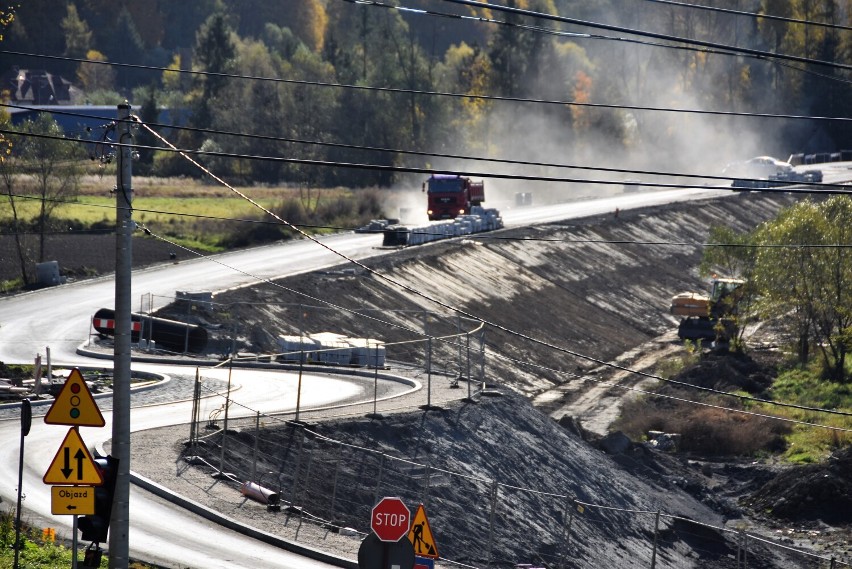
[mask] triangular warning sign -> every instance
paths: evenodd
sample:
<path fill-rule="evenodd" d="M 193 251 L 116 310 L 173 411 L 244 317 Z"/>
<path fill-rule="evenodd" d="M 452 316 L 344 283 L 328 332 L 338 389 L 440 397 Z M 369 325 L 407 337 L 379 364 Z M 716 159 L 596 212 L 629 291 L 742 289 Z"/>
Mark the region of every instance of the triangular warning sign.
<path fill-rule="evenodd" d="M 105 421 L 92 395 L 79 370 L 75 368 L 71 372 L 68 378 L 44 418 L 44 423 L 51 424 L 78 426 L 104 427 Z"/>
<path fill-rule="evenodd" d="M 68 485 L 103 485 L 103 478 L 92 457 L 78 432 L 75 428 L 70 428 L 54 459 L 43 477 L 44 483 L 51 485 L 55 484 Z"/>
<path fill-rule="evenodd" d="M 436 544 L 427 518 L 423 504 L 420 504 L 415 513 L 408 536 L 409 541 L 413 544 L 414 550 L 416 556 L 425 557 L 435 559 L 439 557 Z"/>

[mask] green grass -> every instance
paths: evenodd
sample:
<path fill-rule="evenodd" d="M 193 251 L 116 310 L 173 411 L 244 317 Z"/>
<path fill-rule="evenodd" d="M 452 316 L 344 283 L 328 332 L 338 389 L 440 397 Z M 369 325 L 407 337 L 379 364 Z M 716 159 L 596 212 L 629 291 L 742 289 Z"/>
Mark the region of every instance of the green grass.
<path fill-rule="evenodd" d="M 54 528 L 52 540 L 47 531 L 48 528 L 35 527 L 22 520 L 20 536 L 20 543 L 21 547 L 18 552 L 18 561 L 20 569 L 68 569 L 72 564 L 73 550 L 62 543 L 63 539 L 68 542 L 67 536 L 57 535 Z M 14 510 L 0 512 L 0 568 L 13 568 L 15 559 L 15 514 Z M 154 569 L 154 566 L 138 562 L 130 562 L 129 569 Z M 105 552 L 98 567 L 105 569 L 110 565 L 108 557 Z M 78 566 L 82 566 L 84 554 L 80 549 L 77 554 Z M 82 547 L 86 543 L 82 543 L 77 546 Z"/>
<path fill-rule="evenodd" d="M 239 188 L 240 192 L 250 198 L 256 205 L 221 186 L 206 186 L 192 180 L 141 178 L 134 181 L 133 218 L 141 227 L 181 245 L 206 252 L 218 252 L 237 243 L 242 246 L 263 242 L 263 230 L 241 220 L 263 220 L 275 222 L 262 208 L 276 212 L 288 221 L 298 224 L 316 226 L 308 230 L 314 234 L 335 231 L 321 226 L 356 227 L 379 215 L 378 192 L 338 188 L 312 190 L 284 187 Z M 89 180 L 72 203 L 60 203 L 51 214 L 50 231 L 90 229 L 108 229 L 115 225 L 115 198 L 105 188 L 108 182 Z M 19 221 L 32 224 L 39 216 L 40 202 L 33 188 L 15 190 L 20 195 L 15 204 Z M 12 219 L 12 211 L 7 199 L 0 201 L 0 227 L 10 227 Z M 272 235 L 273 240 L 282 237 L 281 232 Z"/>
<path fill-rule="evenodd" d="M 781 417 L 798 423 L 761 420 L 756 416 L 741 425 L 729 424 L 736 416 L 729 413 L 717 416 L 701 408 L 653 398 L 647 398 L 625 405 L 616 427 L 635 438 L 652 429 L 685 433 L 697 430 L 697 434 L 705 439 L 717 439 L 721 450 L 731 452 L 735 449 L 748 449 L 745 453 L 756 456 L 768 453 L 779 455 L 790 463 L 813 463 L 823 461 L 833 450 L 852 444 L 852 434 L 839 429 L 852 430 L 852 417 L 743 400 L 736 404 L 727 399 L 706 401 L 717 405 L 736 407 L 761 415 Z M 852 383 L 841 384 L 822 379 L 821 366 L 816 362 L 806 368 L 787 369 L 779 373 L 768 392 L 757 396 L 764 399 L 810 408 L 847 412 L 852 411 Z M 700 355 L 692 346 L 686 346 L 683 351 L 660 362 L 657 367 L 657 375 L 675 379 L 680 371 L 699 361 Z M 705 400 L 703 396 L 693 393 L 674 394 L 692 399 Z M 740 390 L 728 389 L 732 393 L 747 396 L 755 396 Z M 664 384 L 658 387 L 664 391 L 674 389 Z M 784 446 L 775 446 L 781 436 Z"/>
<path fill-rule="evenodd" d="M 65 569 L 71 566 L 72 560 L 72 550 L 61 543 L 50 539 L 43 529 L 30 526 L 22 522 L 20 537 L 20 548 L 18 552 L 18 560 L 20 569 Z M 0 513 L 0 567 L 13 567 L 15 556 L 15 539 L 16 535 L 14 511 Z M 108 560 L 105 556 L 101 561 L 100 567 L 104 568 L 108 567 Z M 82 553 L 77 559 L 82 560 Z"/>
<path fill-rule="evenodd" d="M 771 400 L 807 407 L 848 412 L 852 411 L 852 385 L 832 382 L 819 378 L 818 372 L 810 370 L 797 369 L 784 372 L 774 382 L 770 392 Z M 787 460 L 796 463 L 808 463 L 819 462 L 835 448 L 852 444 L 852 436 L 848 433 L 807 425 L 796 425 L 791 434 L 787 436 L 788 448 L 784 455 Z M 765 411 L 795 420 L 844 429 L 852 429 L 852 420 L 848 417 L 804 410 L 777 408 L 763 405 Z"/>

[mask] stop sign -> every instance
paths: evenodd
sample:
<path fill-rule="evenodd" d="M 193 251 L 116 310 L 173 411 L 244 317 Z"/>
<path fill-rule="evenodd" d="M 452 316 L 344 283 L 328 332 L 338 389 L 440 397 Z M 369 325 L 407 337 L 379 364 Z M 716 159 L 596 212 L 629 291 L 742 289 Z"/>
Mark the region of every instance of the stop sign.
<path fill-rule="evenodd" d="M 411 519 L 409 510 L 400 498 L 394 497 L 384 497 L 373 508 L 371 514 L 371 528 L 379 539 L 386 542 L 397 542 L 409 533 Z"/>

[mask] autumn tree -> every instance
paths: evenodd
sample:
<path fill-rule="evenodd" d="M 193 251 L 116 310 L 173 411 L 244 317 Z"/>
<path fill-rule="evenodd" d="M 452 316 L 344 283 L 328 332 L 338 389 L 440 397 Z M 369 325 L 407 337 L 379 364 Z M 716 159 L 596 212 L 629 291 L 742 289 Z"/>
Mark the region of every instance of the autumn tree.
<path fill-rule="evenodd" d="M 77 78 L 82 89 L 87 92 L 92 92 L 98 90 L 110 90 L 114 88 L 115 82 L 115 74 L 113 68 L 106 64 L 107 58 L 101 53 L 94 50 L 87 51 L 85 58 L 89 61 L 81 63 L 77 72 Z"/>
<path fill-rule="evenodd" d="M 794 328 L 798 338 L 799 354 L 802 361 L 807 358 L 809 346 L 815 346 L 821 355 L 826 376 L 834 381 L 845 382 L 847 378 L 845 362 L 852 346 L 852 235 L 852 200 L 845 196 L 835 196 L 821 202 L 803 201 L 783 211 L 774 221 L 766 223 L 756 232 L 755 243 L 765 246 L 758 250 L 754 278 L 765 303 L 766 312 L 777 316 Z"/>

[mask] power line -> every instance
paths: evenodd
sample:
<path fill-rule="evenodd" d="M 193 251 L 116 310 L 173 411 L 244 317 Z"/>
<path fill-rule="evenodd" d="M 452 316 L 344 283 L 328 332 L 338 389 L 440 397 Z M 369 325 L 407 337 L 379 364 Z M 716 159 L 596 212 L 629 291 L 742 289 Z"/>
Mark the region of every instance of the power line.
<path fill-rule="evenodd" d="M 557 346 L 550 342 L 536 338 L 472 314 L 458 307 L 449 304 L 377 271 L 359 261 L 340 252 L 293 225 L 231 186 L 185 154 L 180 153 L 186 159 L 242 198 L 311 241 L 348 262 L 357 266 L 375 278 L 410 293 L 459 315 L 480 322 L 510 335 L 574 357 L 609 367 L 678 385 L 704 390 L 719 395 L 729 396 L 744 400 L 805 410 L 816 411 L 817 409 L 808 407 L 774 402 L 706 388 L 656 376 L 627 368 Z M 167 144 L 172 145 L 142 122 L 143 127 Z M 827 413 L 852 416 L 852 413 L 839 412 L 830 410 L 819 410 Z"/>
<path fill-rule="evenodd" d="M 515 337 L 573 357 L 627 372 L 685 387 L 697 389 L 720 395 L 734 397 L 742 400 L 793 408 L 801 410 L 816 411 L 847 416 L 852 413 L 821 409 L 791 404 L 780 403 L 721 391 L 663 378 L 614 364 L 558 346 L 548 341 L 539 339 L 497 323 L 474 315 L 458 307 L 451 305 L 376 271 L 361 262 L 338 251 L 275 214 L 209 171 L 185 153 L 176 148 L 154 131 L 142 123 L 142 127 L 148 130 L 207 174 L 239 196 L 278 221 L 351 264 L 356 265 L 374 277 L 426 300 L 452 312 L 487 325 Z M 156 235 L 145 227 L 146 234 L 161 238 L 175 246 L 190 250 Z M 332 304 L 310 296 L 312 300 Z M 248 276 L 255 277 L 243 271 L 238 271 Z M 265 282 L 272 282 L 267 279 L 259 279 Z M 125 144 L 120 144 L 120 146 L 132 146 Z"/>
<path fill-rule="evenodd" d="M 555 100 L 434 91 L 314 81 L 287 79 L 281 78 L 212 72 L 195 70 L 177 70 L 160 67 L 112 62 L 20 52 L 0 49 L 0 54 L 5 54 L 36 58 L 150 70 L 161 72 L 171 72 L 210 77 L 251 80 L 294 85 L 335 88 L 395 94 L 434 96 L 488 101 L 538 104 L 605 109 L 694 114 L 698 115 L 727 116 L 800 120 L 839 121 L 852 121 L 850 117 L 832 117 L 785 114 L 753 113 L 697 109 L 682 109 L 663 107 L 578 102 L 569 100 Z M 165 125 L 171 128 L 177 128 L 171 125 Z M 29 109 L 33 107 L 21 107 Z"/>
<path fill-rule="evenodd" d="M 150 150 L 166 152 L 174 152 L 187 156 L 204 156 L 273 162 L 284 164 L 296 164 L 323 167 L 348 168 L 352 169 L 430 175 L 435 173 L 530 182 L 596 184 L 603 185 L 623 185 L 624 180 L 597 179 L 550 176 L 541 176 L 433 168 L 428 168 L 310 159 L 305 159 L 222 152 L 159 147 L 135 144 L 129 145 L 113 142 L 109 145 L 118 148 L 129 146 L 136 150 Z M 816 183 L 808 183 L 810 187 L 823 189 L 816 189 L 793 186 L 783 186 L 782 190 L 772 189 L 766 191 L 781 191 L 788 193 L 815 195 L 841 195 L 852 194 L 852 188 L 844 184 Z M 695 184 L 652 182 L 640 181 L 635 184 L 639 186 L 680 190 L 695 189 L 739 192 L 741 188 L 733 188 L 729 186 L 711 186 Z M 63 140 L 69 142 L 89 144 L 92 142 L 78 139 L 69 139 L 64 137 L 37 133 L 23 133 L 5 128 L 0 128 L 0 134 Z M 765 180 L 742 178 L 749 181 L 762 182 Z M 672 176 L 672 174 L 656 173 L 663 176 Z M 698 176 L 710 179 L 715 176 Z M 720 178 L 726 180 L 731 178 Z"/>
<path fill-rule="evenodd" d="M 826 22 L 812 21 L 780 16 L 764 13 L 755 13 L 713 6 L 709 6 L 697 4 L 690 4 L 673 0 L 646 0 L 646 1 L 698 10 L 710 11 L 748 17 L 757 19 L 761 19 L 806 25 L 848 31 L 852 30 L 852 27 Z"/>
<path fill-rule="evenodd" d="M 844 64 L 792 55 L 775 53 L 743 47 L 659 33 L 640 30 L 618 26 L 547 14 L 530 10 L 489 3 L 478 0 L 440 0 L 445 2 L 507 13 L 520 16 L 529 17 L 587 27 L 596 28 L 675 42 L 751 55 L 767 59 L 777 59 L 824 66 L 847 70 L 852 70 L 852 65 Z"/>
<path fill-rule="evenodd" d="M 591 376 L 568 372 L 542 365 L 520 360 L 495 352 L 490 352 L 493 356 L 510 362 L 520 366 L 531 367 L 538 370 L 551 372 L 557 375 L 565 375 L 584 381 L 591 381 L 604 386 L 630 391 L 653 397 L 665 399 L 752 416 L 803 425 L 818 427 L 841 432 L 852 432 L 850 428 L 835 427 L 811 422 L 775 416 L 742 409 L 736 409 L 647 390 L 595 378 Z M 850 412 L 808 407 L 797 408 L 794 404 L 789 404 L 745 396 L 733 393 L 716 390 L 665 378 L 636 370 L 620 367 L 615 364 L 605 363 L 607 367 L 667 383 L 673 383 L 684 388 L 695 388 L 699 390 L 713 392 L 717 395 L 737 397 L 743 397 L 745 401 L 774 405 L 780 407 L 787 407 L 814 412 L 824 412 L 844 416 L 852 416 Z"/>
<path fill-rule="evenodd" d="M 581 245 L 586 244 L 621 245 L 746 249 L 841 249 L 852 248 L 852 244 L 822 244 L 808 243 L 794 244 L 772 243 L 731 243 L 614 239 L 583 239 L 504 236 L 490 233 L 478 233 L 464 236 L 468 239 L 499 242 L 535 242 L 573 244 Z M 265 225 L 286 226 L 280 222 L 261 219 L 227 217 L 135 207 L 132 211 L 137 212 L 178 217 L 188 217 L 206 220 Z M 22 194 L 4 194 L 15 199 L 43 201 L 65 205 L 108 209 L 112 211 L 116 209 L 116 205 L 90 203 Z M 352 231 L 360 228 L 345 226 L 311 224 L 307 223 L 293 223 L 297 228 L 327 231 Z M 44 233 L 54 235 L 112 233 L 114 228 L 94 230 L 90 229 L 61 231 L 49 231 Z M 425 227 L 412 229 L 412 234 L 439 235 L 443 237 L 444 233 L 431 232 Z M 0 236 L 21 235 L 38 235 L 42 232 L 24 231 L 16 232 L 0 232 Z M 385 230 L 371 230 L 367 229 L 362 232 L 368 234 L 382 234 Z"/>
<path fill-rule="evenodd" d="M 583 166 L 571 164 L 506 159 L 433 152 L 419 151 L 337 143 L 264 135 L 181 126 L 175 126 L 149 122 L 148 126 L 174 130 L 179 130 L 199 133 L 238 137 L 248 139 L 303 144 L 363 151 L 386 152 L 414 156 L 477 161 L 501 164 L 551 168 L 563 168 L 579 170 L 618 173 L 636 175 L 665 176 L 670 177 L 728 181 L 730 177 L 708 174 L 693 174 L 678 172 L 668 172 L 645 170 L 632 170 L 621 168 L 612 168 L 600 166 Z M 110 122 L 110 117 L 97 117 L 72 111 L 50 110 L 52 114 L 99 119 Z M 0 107 L 28 109 L 32 107 L 0 103 Z M 852 118 L 832 119 L 821 117 L 826 120 L 852 121 Z M 809 119 L 814 117 L 799 117 L 785 117 Z M 778 115 L 770 115 L 777 119 L 782 117 Z M 92 144 L 108 144 L 102 141 Z M 615 180 L 610 183 L 623 183 Z"/>
<path fill-rule="evenodd" d="M 685 388 L 721 396 L 734 398 L 744 402 L 759 403 L 778 407 L 847 417 L 852 416 L 850 412 L 819 408 L 775 401 L 709 388 L 651 374 L 574 352 L 545 342 L 550 348 L 606 367 Z M 649 392 L 636 388 L 613 384 L 529 362 L 525 362 L 494 352 L 493 355 L 517 364 L 553 372 L 561 375 L 565 374 L 582 379 L 591 379 L 602 384 L 643 393 L 654 396 L 748 415 L 840 431 L 852 431 L 852 430 L 758 413 L 753 411 L 740 410 L 659 393 Z M 394 285 L 440 305 L 454 313 L 460 314 L 473 321 L 496 327 L 511 335 L 538 343 L 544 342 L 508 328 L 496 325 L 488 320 L 467 313 L 457 308 L 436 300 L 429 296 L 380 273 L 324 245 L 327 249 L 359 266 L 373 276 L 378 277 Z M 287 287 L 269 279 L 257 276 L 226 264 L 216 259 L 199 253 L 152 232 L 143 226 L 143 231 L 147 234 L 200 257 L 250 277 L 261 283 L 269 284 L 273 286 L 343 311 L 355 313 L 356 311 Z M 380 319 L 357 312 L 360 318 L 364 316 L 383 324 L 391 324 Z M 420 335 L 420 332 L 401 325 L 394 326 Z"/>
<path fill-rule="evenodd" d="M 698 53 L 738 57 L 746 57 L 762 61 L 766 60 L 766 57 L 750 54 L 733 53 L 726 50 L 673 45 L 672 44 L 646 41 L 625 37 L 617 37 L 593 34 L 561 31 L 545 27 L 511 22 L 478 16 L 453 14 L 422 9 L 412 9 L 383 2 L 379 0 L 340 0 L 345 2 L 384 8 L 398 11 L 409 14 L 434 16 L 453 19 L 469 20 L 498 25 L 550 35 L 578 39 L 601 40 L 614 41 L 677 50 L 698 52 Z M 852 79 L 816 73 L 810 70 L 788 64 L 783 64 L 784 66 L 797 71 L 822 77 L 831 80 L 844 83 L 852 83 Z M 776 60 L 775 64 L 783 65 Z"/>

